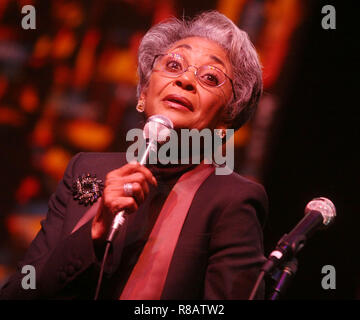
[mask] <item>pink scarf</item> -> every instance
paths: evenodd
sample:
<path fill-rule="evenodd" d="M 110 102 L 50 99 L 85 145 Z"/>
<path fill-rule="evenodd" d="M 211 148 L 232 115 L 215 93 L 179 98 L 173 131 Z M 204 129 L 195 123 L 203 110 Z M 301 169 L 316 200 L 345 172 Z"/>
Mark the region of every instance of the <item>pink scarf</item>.
<path fill-rule="evenodd" d="M 173 188 L 167 198 L 141 254 L 129 278 L 119 299 L 122 300 L 156 300 L 160 299 L 174 251 L 184 222 L 191 204 L 196 192 L 205 179 L 213 172 L 214 166 L 201 164 L 194 169 L 182 175 Z"/>

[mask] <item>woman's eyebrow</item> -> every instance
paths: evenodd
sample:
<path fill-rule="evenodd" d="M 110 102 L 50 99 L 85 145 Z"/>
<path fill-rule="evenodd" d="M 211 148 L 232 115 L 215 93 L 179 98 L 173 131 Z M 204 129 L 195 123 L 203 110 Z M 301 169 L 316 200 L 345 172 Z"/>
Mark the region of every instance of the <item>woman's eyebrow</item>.
<path fill-rule="evenodd" d="M 186 49 L 192 50 L 192 47 L 190 45 L 184 44 L 180 44 L 182 45 L 179 45 L 173 49 L 183 48 L 187 48 Z"/>
<path fill-rule="evenodd" d="M 222 60 L 217 57 L 213 55 L 210 55 L 209 57 L 216 62 L 220 64 L 225 68 L 225 65 Z"/>
<path fill-rule="evenodd" d="M 216 56 L 212 55 L 209 55 L 209 57 L 217 63 L 218 63 L 224 67 L 225 69 L 225 65 L 224 63 L 221 59 Z M 190 45 L 186 44 L 181 44 L 174 48 L 174 50 L 180 48 L 184 48 L 190 50 L 192 50 L 192 47 Z"/>

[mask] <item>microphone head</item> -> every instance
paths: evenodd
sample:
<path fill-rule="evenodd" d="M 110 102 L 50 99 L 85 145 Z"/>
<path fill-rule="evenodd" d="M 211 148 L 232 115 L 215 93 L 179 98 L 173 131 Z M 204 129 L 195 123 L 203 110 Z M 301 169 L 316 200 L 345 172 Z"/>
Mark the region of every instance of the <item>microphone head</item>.
<path fill-rule="evenodd" d="M 161 115 L 154 115 L 148 118 L 143 130 L 143 134 L 145 139 L 152 139 L 160 143 L 161 142 L 165 142 L 168 137 L 170 136 L 171 130 L 174 127 L 172 122 L 168 117 Z"/>
<path fill-rule="evenodd" d="M 324 197 L 319 197 L 314 199 L 308 203 L 305 209 L 305 214 L 309 213 L 311 211 L 316 211 L 320 212 L 323 217 L 323 223 L 326 227 L 327 226 L 335 219 L 336 213 L 336 209 L 333 203 L 328 199 Z"/>

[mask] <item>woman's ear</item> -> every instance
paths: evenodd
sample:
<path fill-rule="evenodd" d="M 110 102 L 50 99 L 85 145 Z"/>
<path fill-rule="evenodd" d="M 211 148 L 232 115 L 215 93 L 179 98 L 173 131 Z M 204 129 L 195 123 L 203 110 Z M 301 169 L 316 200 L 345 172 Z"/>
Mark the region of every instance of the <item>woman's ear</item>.
<path fill-rule="evenodd" d="M 222 139 L 226 136 L 226 132 L 227 126 L 223 123 L 216 125 L 215 134 L 216 134 Z"/>
<path fill-rule="evenodd" d="M 136 105 L 136 110 L 141 113 L 145 111 L 146 100 L 145 99 L 145 94 L 143 90 L 139 97 L 137 107 Z"/>
<path fill-rule="evenodd" d="M 139 101 L 141 99 L 145 101 L 146 97 L 146 89 L 144 88 L 141 93 L 139 97 Z"/>

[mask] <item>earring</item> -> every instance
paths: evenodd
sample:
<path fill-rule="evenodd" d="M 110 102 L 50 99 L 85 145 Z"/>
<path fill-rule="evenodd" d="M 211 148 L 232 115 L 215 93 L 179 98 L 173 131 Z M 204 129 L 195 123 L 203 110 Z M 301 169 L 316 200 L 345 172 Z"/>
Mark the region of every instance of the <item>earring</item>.
<path fill-rule="evenodd" d="M 216 129 L 216 134 L 222 139 L 224 138 L 226 134 L 226 130 L 224 129 Z"/>
<path fill-rule="evenodd" d="M 136 110 L 141 113 L 144 112 L 145 108 L 144 100 L 139 100 L 137 106 L 136 105 Z"/>

